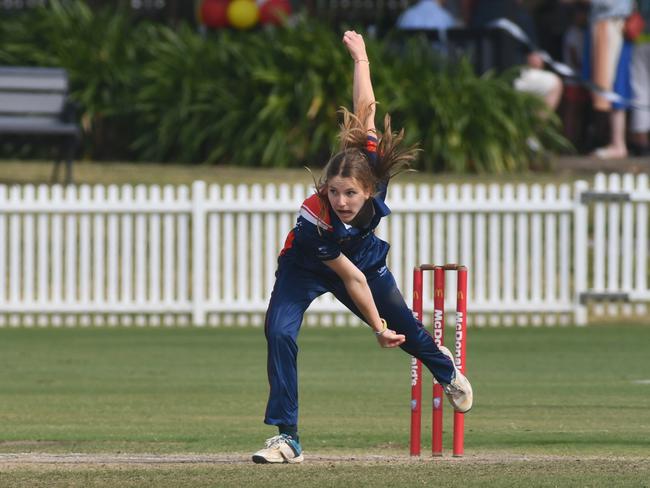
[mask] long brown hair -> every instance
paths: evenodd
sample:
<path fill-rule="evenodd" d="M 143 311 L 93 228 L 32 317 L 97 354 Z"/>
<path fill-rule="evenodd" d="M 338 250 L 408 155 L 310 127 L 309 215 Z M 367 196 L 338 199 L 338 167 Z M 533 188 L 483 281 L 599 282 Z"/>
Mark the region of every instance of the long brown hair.
<path fill-rule="evenodd" d="M 384 118 L 384 133 L 377 133 L 377 162 L 371 166 L 365 152 L 368 136 L 368 132 L 364 122 L 374 108 L 374 104 L 363 107 L 355 115 L 343 106 L 339 111 L 343 116 L 343 121 L 340 127 L 339 138 L 340 142 L 339 151 L 331 157 L 324 169 L 320 179 L 316 184 L 316 189 L 321 196 L 329 180 L 334 176 L 338 176 L 355 178 L 364 188 L 372 193 L 376 191 L 377 185 L 381 182 L 387 183 L 392 177 L 410 168 L 420 150 L 417 145 L 402 148 L 401 144 L 404 139 L 404 128 L 398 132 L 392 132 L 390 115 L 386 114 Z"/>
<path fill-rule="evenodd" d="M 417 145 L 404 148 L 401 144 L 404 138 L 404 129 L 397 132 L 392 131 L 390 114 L 386 114 L 384 118 L 384 132 L 377 134 L 377 162 L 370 168 L 376 180 L 375 184 L 379 182 L 387 182 L 396 175 L 409 169 L 411 163 L 417 156 L 419 150 Z M 367 142 L 367 130 L 364 122 L 374 109 L 374 103 L 363 107 L 355 114 L 343 107 L 339 111 L 343 117 L 343 122 L 340 126 L 340 152 L 344 152 L 350 149 L 354 149 L 363 152 Z M 338 153 L 330 161 L 325 169 L 325 183 L 329 172 L 330 177 L 341 173 L 332 173 L 328 167 L 337 158 Z M 362 185 L 369 182 L 359 180 Z"/>
<path fill-rule="evenodd" d="M 402 147 L 404 136 L 404 129 L 398 132 L 392 132 L 390 115 L 386 114 L 384 118 L 384 134 L 377 133 L 377 156 L 376 163 L 371 166 L 365 151 L 367 143 L 368 132 L 364 122 L 374 109 L 374 103 L 363 107 L 355 114 L 343 107 L 339 110 L 343 117 L 339 135 L 340 145 L 339 150 L 327 163 L 319 180 L 315 182 L 315 187 L 321 201 L 321 218 L 328 210 L 327 185 L 332 177 L 337 176 L 354 178 L 364 189 L 372 194 L 376 193 L 379 183 L 386 183 L 397 174 L 410 169 L 411 162 L 416 158 L 419 150 L 417 145 Z"/>

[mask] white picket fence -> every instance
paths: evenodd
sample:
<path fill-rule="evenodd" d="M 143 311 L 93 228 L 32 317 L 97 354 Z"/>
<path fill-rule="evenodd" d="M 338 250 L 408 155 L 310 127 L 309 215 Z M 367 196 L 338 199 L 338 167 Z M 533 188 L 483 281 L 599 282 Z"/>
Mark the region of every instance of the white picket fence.
<path fill-rule="evenodd" d="M 277 255 L 295 221 L 299 205 L 313 190 L 305 185 L 223 186 L 195 182 L 192 186 L 68 186 L 0 186 L 0 325 L 260 325 L 273 286 Z M 457 262 L 469 265 L 469 309 L 472 325 L 584 324 L 592 314 L 645 313 L 644 303 L 650 296 L 647 286 L 647 207 L 650 197 L 646 176 L 598 176 L 592 189 L 584 181 L 571 185 L 391 185 L 388 202 L 394 213 L 379 226 L 378 235 L 392 244 L 388 263 L 408 302 L 411 298 L 412 269 L 415 264 Z M 328 294 L 314 301 L 306 323 L 342 325 L 360 323 Z M 609 306 L 586 307 L 585 298 L 609 299 Z M 453 296 L 454 276 L 448 276 L 449 296 Z M 426 280 L 425 297 L 430 296 L 431 284 Z M 637 307 L 619 302 L 639 301 Z M 432 310 L 430 297 L 424 307 Z"/>

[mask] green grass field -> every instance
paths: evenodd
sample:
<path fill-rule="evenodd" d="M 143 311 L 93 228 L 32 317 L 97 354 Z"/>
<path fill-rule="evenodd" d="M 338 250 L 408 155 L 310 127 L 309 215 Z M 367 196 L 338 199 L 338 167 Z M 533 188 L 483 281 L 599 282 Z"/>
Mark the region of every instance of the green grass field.
<path fill-rule="evenodd" d="M 475 407 L 466 417 L 466 457 L 460 458 L 408 460 L 409 393 L 409 357 L 400 351 L 379 349 L 366 328 L 303 328 L 300 339 L 301 438 L 307 459 L 302 466 L 256 466 L 246 460 L 275 431 L 261 422 L 267 393 L 263 330 L 254 328 L 118 329 L 0 329 L 0 486 L 283 486 L 289 483 L 304 486 L 418 486 L 439 483 L 462 486 L 650 486 L 650 364 L 648 353 L 650 326 L 629 324 L 554 328 L 470 328 L 468 366 L 475 392 Z M 450 448 L 450 425 L 447 421 L 445 443 Z M 141 458 L 145 454 L 154 455 L 153 461 Z M 431 438 L 425 435 L 425 453 Z M 424 433 L 431 424 L 427 414 Z"/>

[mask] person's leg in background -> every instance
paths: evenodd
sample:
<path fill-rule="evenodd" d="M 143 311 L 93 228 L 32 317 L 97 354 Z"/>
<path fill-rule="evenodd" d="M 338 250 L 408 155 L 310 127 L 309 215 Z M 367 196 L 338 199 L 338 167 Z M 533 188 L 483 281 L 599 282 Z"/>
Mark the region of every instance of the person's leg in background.
<path fill-rule="evenodd" d="M 631 114 L 631 149 L 634 154 L 640 156 L 645 156 L 650 154 L 650 142 L 648 136 L 650 129 L 650 42 L 644 42 L 635 45 L 631 71 L 631 77 L 632 87 L 635 103 L 639 108 L 633 107 Z"/>
<path fill-rule="evenodd" d="M 594 84 L 603 90 L 610 91 L 612 90 L 615 78 L 616 68 L 623 42 L 622 31 L 622 21 L 607 19 L 596 22 L 592 27 L 591 33 L 592 53 L 592 80 Z M 611 110 L 611 102 L 606 98 L 597 93 L 593 93 L 593 100 L 594 107 L 597 111 L 608 112 Z"/>
<path fill-rule="evenodd" d="M 613 91 L 623 47 L 623 20 L 617 19 L 605 19 L 597 22 L 592 28 L 593 58 L 593 71 L 592 80 L 594 84 L 603 90 L 609 92 Z M 594 115 L 596 130 L 600 134 L 608 132 L 609 137 L 606 145 L 595 150 L 593 155 L 602 159 L 610 159 L 623 158 L 627 156 L 627 147 L 625 141 L 625 110 L 619 106 L 613 108 L 610 100 L 595 92 L 593 96 Z M 608 125 L 610 130 L 605 130 Z"/>
<path fill-rule="evenodd" d="M 556 74 L 550 71 L 544 69 L 544 62 L 540 53 L 536 52 L 530 52 L 527 57 L 527 66 L 522 69 L 519 77 L 514 80 L 514 88 L 518 91 L 532 94 L 544 101 L 546 109 L 540 113 L 541 118 L 546 118 L 550 114 L 555 112 L 561 100 L 564 89 L 564 85 L 560 77 Z M 540 156 L 544 154 L 543 148 L 539 140 L 536 135 L 532 135 L 527 138 L 527 143 L 530 150 Z"/>
<path fill-rule="evenodd" d="M 546 104 L 551 111 L 555 111 L 559 104 L 562 96 L 563 90 L 563 85 L 562 81 L 560 77 L 556 76 L 553 85 L 544 98 Z"/>
<path fill-rule="evenodd" d="M 578 84 L 568 84 L 565 88 L 562 104 L 560 109 L 561 113 L 565 137 L 573 144 L 580 153 L 585 151 L 585 135 L 584 133 L 585 111 L 589 104 L 590 96 L 589 92 L 583 87 Z"/>

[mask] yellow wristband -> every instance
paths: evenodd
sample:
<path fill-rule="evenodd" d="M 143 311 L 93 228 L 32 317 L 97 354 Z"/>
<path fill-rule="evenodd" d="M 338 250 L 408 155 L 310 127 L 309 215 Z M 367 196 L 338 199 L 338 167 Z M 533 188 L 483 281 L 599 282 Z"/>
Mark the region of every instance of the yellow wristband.
<path fill-rule="evenodd" d="M 382 318 L 380 318 L 383 327 L 382 328 L 380 331 L 376 331 L 374 332 L 377 337 L 382 336 L 383 334 L 387 329 L 387 322 Z"/>

